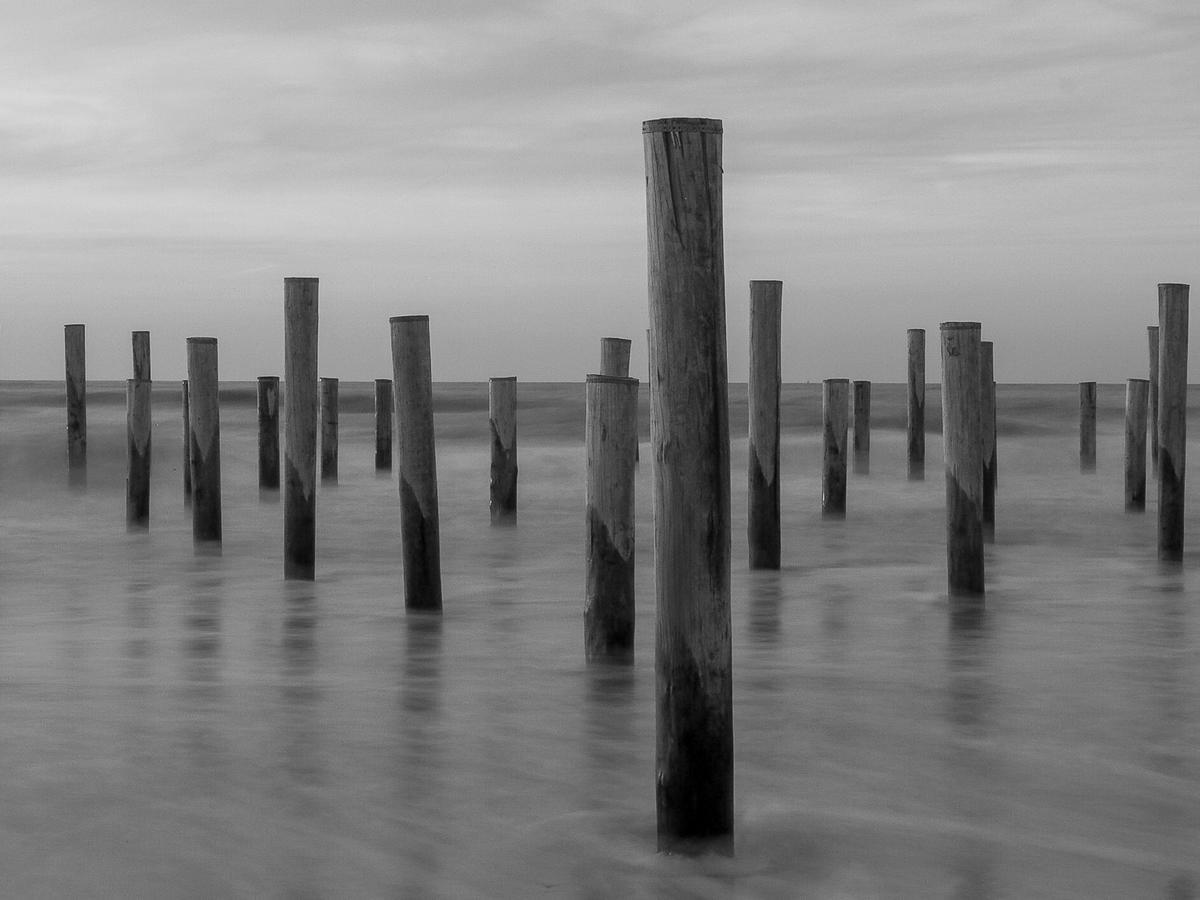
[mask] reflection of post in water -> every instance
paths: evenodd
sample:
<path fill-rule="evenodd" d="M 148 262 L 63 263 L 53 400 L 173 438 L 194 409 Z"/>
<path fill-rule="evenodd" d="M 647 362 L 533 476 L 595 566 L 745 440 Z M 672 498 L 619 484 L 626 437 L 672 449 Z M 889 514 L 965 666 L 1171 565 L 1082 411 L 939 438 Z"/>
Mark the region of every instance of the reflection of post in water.
<path fill-rule="evenodd" d="M 760 573 L 754 573 L 749 582 L 750 597 L 748 611 L 747 632 L 750 638 L 754 642 L 766 645 L 778 644 L 781 628 L 781 609 L 783 598 L 783 591 L 779 575 L 776 571 L 767 570 Z"/>
<path fill-rule="evenodd" d="M 184 616 L 182 690 L 180 705 L 180 718 L 183 723 L 184 743 L 197 768 L 214 768 L 222 762 L 225 755 L 220 728 L 213 725 L 222 719 L 221 703 L 223 699 L 221 625 L 221 592 L 219 578 L 197 570 L 191 592 L 185 601 Z"/>
<path fill-rule="evenodd" d="M 404 664 L 398 675 L 399 693 L 397 724 L 400 752 L 395 758 L 394 775 L 397 792 L 397 807 L 406 810 L 414 821 L 438 819 L 444 807 L 445 782 L 440 765 L 446 753 L 442 736 L 442 617 L 436 613 L 410 612 L 400 624 L 404 629 Z M 437 896 L 442 887 L 439 869 L 441 847 L 446 845 L 445 836 L 431 829 L 423 829 L 406 835 L 403 864 L 406 880 L 399 896 Z"/>
<path fill-rule="evenodd" d="M 314 720 L 315 707 L 320 699 L 320 691 L 315 677 L 318 663 L 316 636 L 318 623 L 315 602 L 309 583 L 304 581 L 292 581 L 285 584 L 298 590 L 288 592 L 282 639 L 282 677 L 281 700 L 283 711 L 283 768 L 300 786 L 315 783 L 321 776 L 319 739 L 321 730 Z"/>

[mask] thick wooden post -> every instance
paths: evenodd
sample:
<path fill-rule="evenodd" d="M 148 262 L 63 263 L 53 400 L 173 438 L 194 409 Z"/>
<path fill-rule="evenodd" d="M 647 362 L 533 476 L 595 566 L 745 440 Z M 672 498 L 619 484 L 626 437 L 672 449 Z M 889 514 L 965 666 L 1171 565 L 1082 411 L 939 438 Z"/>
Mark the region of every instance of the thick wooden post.
<path fill-rule="evenodd" d="M 622 377 L 628 377 L 631 346 L 631 339 L 615 337 L 601 337 L 601 348 L 600 374 Z"/>
<path fill-rule="evenodd" d="M 398 442 L 402 556 L 405 606 L 408 610 L 440 612 L 442 608 L 439 517 L 434 435 L 429 320 L 427 315 L 396 316 L 390 319 Z"/>
<path fill-rule="evenodd" d="M 1181 561 L 1183 556 L 1184 526 L 1188 327 L 1188 306 L 1189 284 L 1159 284 L 1159 491 L 1158 558 L 1165 561 Z"/>
<path fill-rule="evenodd" d="M 73 486 L 86 485 L 87 441 L 86 378 L 85 353 L 85 326 L 81 324 L 65 325 L 65 374 L 67 423 L 68 477 Z"/>
<path fill-rule="evenodd" d="M 323 483 L 334 484 L 338 483 L 339 440 L 339 380 L 334 377 L 322 377 L 320 381 L 321 435 L 321 479 Z"/>
<path fill-rule="evenodd" d="M 1079 416 L 1079 456 L 1081 473 L 1096 471 L 1096 382 L 1079 382 L 1080 411 Z"/>
<path fill-rule="evenodd" d="M 190 390 L 188 381 L 184 379 L 181 383 L 182 423 L 182 436 L 183 440 L 182 455 L 184 508 L 190 508 L 192 500 L 191 459 L 190 455 L 191 441 L 190 414 Z"/>
<path fill-rule="evenodd" d="M 491 440 L 490 487 L 490 516 L 492 524 L 510 524 L 515 522 L 517 509 L 517 445 L 516 410 L 517 378 L 511 376 L 489 378 L 489 423 Z"/>
<path fill-rule="evenodd" d="M 731 851 L 733 828 L 733 739 L 731 663 L 729 441 L 725 328 L 720 121 L 704 119 L 661 119 L 643 123 L 648 214 L 649 286 L 653 371 L 651 390 L 655 496 L 656 670 L 656 797 L 659 850 L 691 849 L 699 842 Z"/>
<path fill-rule="evenodd" d="M 849 412 L 849 379 L 836 378 L 823 381 L 822 402 L 823 438 L 822 491 L 822 516 L 828 518 L 844 518 L 846 513 L 847 451 L 847 439 Z"/>
<path fill-rule="evenodd" d="M 280 380 L 278 376 L 259 376 L 257 380 L 257 400 L 259 469 L 259 486 L 261 490 L 278 491 L 280 487 L 279 405 L 279 390 Z"/>
<path fill-rule="evenodd" d="M 149 529 L 151 452 L 151 382 L 147 380 L 131 379 L 127 381 L 126 401 L 127 405 L 127 460 L 128 466 L 126 500 L 126 521 L 128 530 Z"/>
<path fill-rule="evenodd" d="M 994 375 L 994 349 L 992 341 L 981 341 L 980 352 L 981 369 L 980 378 L 980 410 L 982 437 L 983 494 L 982 503 L 982 524 L 984 541 L 991 544 L 995 538 L 995 502 L 997 447 L 996 416 L 996 399 Z"/>
<path fill-rule="evenodd" d="M 314 580 L 315 572 L 316 466 L 318 407 L 317 384 L 318 314 L 319 280 L 314 277 L 289 277 L 284 279 L 285 373 L 284 524 L 284 577 L 290 580 Z"/>
<path fill-rule="evenodd" d="M 193 337 L 187 339 L 187 359 L 190 393 L 190 421 L 191 443 L 190 452 L 193 492 L 193 538 L 198 547 L 215 544 L 219 547 L 222 537 L 221 484 L 217 339 L 212 337 Z"/>
<path fill-rule="evenodd" d="M 1148 399 L 1150 383 L 1148 379 L 1127 379 L 1125 419 L 1125 510 L 1129 512 L 1144 512 L 1146 491 L 1146 456 Z"/>
<path fill-rule="evenodd" d="M 133 379 L 139 381 L 151 381 L 150 331 L 133 331 L 132 339 Z"/>
<path fill-rule="evenodd" d="M 925 476 L 925 389 L 926 385 L 925 362 L 925 329 L 907 329 L 907 446 L 908 480 L 923 480 Z"/>
<path fill-rule="evenodd" d="M 393 426 L 392 422 L 393 406 L 392 379 L 375 379 L 375 470 L 380 471 L 390 471 L 392 467 L 392 444 Z"/>
<path fill-rule="evenodd" d="M 588 374 L 586 388 L 586 563 L 584 629 L 585 655 L 588 660 L 632 660 L 635 612 L 634 593 L 635 462 L 638 380 L 625 377 Z"/>
<path fill-rule="evenodd" d="M 853 448 L 853 470 L 855 474 L 868 475 L 870 471 L 870 411 L 871 383 L 867 381 L 853 381 L 853 413 L 854 425 Z"/>
<path fill-rule="evenodd" d="M 1158 426 L 1159 404 L 1159 326 L 1154 325 L 1147 327 L 1149 356 L 1148 430 L 1150 445 L 1151 466 L 1153 477 L 1157 479 L 1159 475 L 1159 435 Z"/>
<path fill-rule="evenodd" d="M 780 441 L 781 339 L 782 281 L 754 280 L 750 282 L 750 340 L 748 398 L 749 408 L 748 483 L 748 521 L 749 567 L 753 569 L 779 569 L 781 562 L 780 487 L 778 468 Z"/>
<path fill-rule="evenodd" d="M 948 584 L 950 596 L 982 596 L 984 592 L 984 563 L 982 526 L 983 466 L 981 405 L 980 324 L 975 322 L 946 322 L 941 325 L 943 436 L 945 450 Z"/>

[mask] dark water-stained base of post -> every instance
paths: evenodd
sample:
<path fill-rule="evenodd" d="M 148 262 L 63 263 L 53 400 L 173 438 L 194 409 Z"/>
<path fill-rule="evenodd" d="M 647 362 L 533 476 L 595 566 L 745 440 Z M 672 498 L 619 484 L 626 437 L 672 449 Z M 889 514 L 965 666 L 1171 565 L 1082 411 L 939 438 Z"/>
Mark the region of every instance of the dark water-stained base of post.
<path fill-rule="evenodd" d="M 1160 500 L 1158 546 L 1158 558 L 1162 561 L 1182 561 L 1184 538 L 1184 486 L 1183 479 L 1177 472 L 1175 462 L 1169 453 L 1162 449 L 1160 443 L 1160 483 L 1159 494 Z"/>
<path fill-rule="evenodd" d="M 126 511 L 127 515 L 127 531 L 144 530 L 149 529 L 150 493 L 150 448 L 147 447 L 145 452 L 139 452 L 131 443 L 129 450 L 129 472 L 127 483 Z"/>
<path fill-rule="evenodd" d="M 193 536 L 195 541 L 220 545 L 222 538 L 221 502 L 219 474 L 215 484 L 204 468 L 214 460 L 219 466 L 219 441 L 215 436 L 208 447 L 202 451 L 193 432 L 191 453 L 196 476 L 193 480 Z"/>
<path fill-rule="evenodd" d="M 1126 512 L 1145 512 L 1146 485 L 1144 478 L 1139 484 L 1134 484 L 1128 492 L 1125 507 Z"/>
<path fill-rule="evenodd" d="M 984 594 L 984 563 L 982 523 L 981 511 L 978 504 L 973 502 L 951 474 L 947 472 L 946 481 L 947 501 L 949 513 L 947 518 L 948 576 L 949 593 L 953 596 L 977 596 Z"/>
<path fill-rule="evenodd" d="M 779 569 L 781 562 L 781 543 L 779 497 L 777 484 L 768 483 L 759 464 L 755 446 L 751 443 L 749 447 L 748 535 L 749 553 L 749 568 L 754 569 Z"/>
<path fill-rule="evenodd" d="M 284 577 L 288 580 L 315 580 L 315 527 L 316 499 L 315 492 L 310 492 L 306 495 L 303 488 L 304 482 L 290 460 L 286 462 L 287 471 L 285 517 L 284 558 Z"/>
<path fill-rule="evenodd" d="M 491 520 L 493 524 L 512 524 L 516 522 L 517 500 L 517 468 L 514 452 L 505 449 L 496 430 L 495 422 L 490 422 L 491 436 L 490 505 Z"/>
<path fill-rule="evenodd" d="M 585 654 L 587 660 L 632 661 L 633 651 L 635 607 L 634 602 L 634 559 L 623 555 L 614 544 L 609 530 L 593 506 L 587 509 L 588 546 L 586 553 L 586 595 L 589 601 L 585 611 Z"/>
<path fill-rule="evenodd" d="M 983 489 L 982 520 L 983 538 L 985 543 L 994 543 L 995 537 L 995 455 L 993 451 L 990 459 L 985 459 L 983 470 Z"/>
<path fill-rule="evenodd" d="M 403 547 L 403 575 L 406 609 L 433 611 L 440 611 L 442 607 L 442 597 L 440 573 L 440 552 L 437 522 L 425 516 L 412 488 L 406 479 L 400 478 L 399 485 Z"/>

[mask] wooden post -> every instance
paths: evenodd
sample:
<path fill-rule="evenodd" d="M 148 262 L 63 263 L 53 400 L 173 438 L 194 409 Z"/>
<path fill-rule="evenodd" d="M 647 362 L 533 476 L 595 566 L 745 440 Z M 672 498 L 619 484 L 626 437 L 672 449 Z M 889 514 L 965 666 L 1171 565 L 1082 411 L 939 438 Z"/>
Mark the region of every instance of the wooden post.
<path fill-rule="evenodd" d="M 656 669 L 656 800 L 659 850 L 690 850 L 700 843 L 731 851 L 733 830 L 733 736 L 731 663 L 729 441 L 725 329 L 720 120 L 677 118 L 643 123 L 648 217 L 649 288 L 653 370 L 651 389 L 655 497 Z"/>
<path fill-rule="evenodd" d="M 85 326 L 81 324 L 65 325 L 65 380 L 66 390 L 68 469 L 69 482 L 76 487 L 86 485 L 87 449 L 86 373 L 85 360 Z"/>
<path fill-rule="evenodd" d="M 317 387 L 318 303 L 319 280 L 314 277 L 289 277 L 284 279 L 285 358 L 284 533 L 284 578 L 290 580 L 314 580 L 315 572 L 316 466 L 318 405 Z"/>
<path fill-rule="evenodd" d="M 151 382 L 147 380 L 131 379 L 127 381 L 126 399 L 127 403 L 127 462 L 128 466 L 126 500 L 126 521 L 128 531 L 148 529 L 149 525 L 151 454 Z"/>
<path fill-rule="evenodd" d="M 1146 491 L 1146 459 L 1148 399 L 1150 383 L 1148 379 L 1127 379 L 1125 421 L 1125 511 L 1130 512 L 1144 512 Z"/>
<path fill-rule="evenodd" d="M 516 406 L 517 378 L 511 377 L 494 377 L 489 379 L 489 423 L 491 438 L 490 492 L 490 516 L 492 524 L 510 524 L 515 522 L 517 507 L 517 449 Z"/>
<path fill-rule="evenodd" d="M 320 397 L 321 419 L 321 481 L 326 484 L 337 484 L 339 452 L 338 444 L 339 404 L 339 380 L 334 377 L 321 377 L 320 382 L 321 392 Z"/>
<path fill-rule="evenodd" d="M 392 420 L 393 402 L 392 379 L 375 379 L 375 470 L 380 471 L 390 471 L 392 467 L 392 439 L 393 429 Z"/>
<path fill-rule="evenodd" d="M 992 341 L 981 341 L 980 350 L 981 371 L 980 376 L 980 410 L 982 437 L 983 494 L 982 503 L 982 528 L 985 543 L 993 543 L 995 538 L 995 502 L 997 447 L 996 416 L 996 399 L 994 375 L 994 349 Z"/>
<path fill-rule="evenodd" d="M 925 361 L 925 329 L 907 329 L 907 442 L 908 480 L 923 480 L 925 476 L 925 390 L 926 384 Z"/>
<path fill-rule="evenodd" d="M 638 380 L 625 377 L 588 374 L 586 382 L 586 561 L 584 635 L 586 660 L 632 661 L 635 611 L 634 595 L 635 462 Z"/>
<path fill-rule="evenodd" d="M 279 407 L 279 390 L 280 380 L 278 376 L 258 376 L 257 383 L 258 447 L 259 453 L 259 490 L 278 491 L 280 487 Z"/>
<path fill-rule="evenodd" d="M 847 451 L 847 439 L 849 412 L 849 380 L 844 378 L 824 380 L 822 396 L 823 441 L 822 490 L 822 516 L 828 518 L 844 518 L 846 514 Z"/>
<path fill-rule="evenodd" d="M 440 612 L 442 608 L 439 517 L 434 436 L 429 321 L 428 315 L 395 316 L 390 319 L 398 442 L 401 533 L 405 605 L 408 610 Z"/>
<path fill-rule="evenodd" d="M 853 381 L 853 408 L 854 426 L 853 449 L 853 470 L 855 474 L 868 475 L 870 470 L 870 409 L 871 383 L 867 381 Z"/>
<path fill-rule="evenodd" d="M 150 331 L 133 331 L 132 336 L 133 378 L 138 381 L 151 381 Z"/>
<path fill-rule="evenodd" d="M 192 501 L 191 461 L 190 453 L 191 441 L 190 416 L 190 393 L 188 380 L 184 379 L 181 383 L 182 421 L 182 435 L 183 439 L 182 458 L 184 504 L 185 508 L 190 508 Z"/>
<path fill-rule="evenodd" d="M 219 547 L 222 537 L 220 442 L 217 348 L 217 339 L 212 337 L 192 337 L 187 339 L 187 359 L 190 400 L 189 404 L 191 441 L 190 451 L 193 493 L 193 538 L 198 547 L 215 544 Z"/>
<path fill-rule="evenodd" d="M 622 377 L 628 377 L 631 346 L 631 340 L 617 337 L 601 337 L 601 351 L 600 374 Z"/>
<path fill-rule="evenodd" d="M 1080 411 L 1079 416 L 1079 456 L 1081 472 L 1092 472 L 1096 470 L 1096 382 L 1079 382 Z"/>
<path fill-rule="evenodd" d="M 1153 477 L 1157 479 L 1159 475 L 1159 432 L 1158 427 L 1159 405 L 1159 325 L 1148 326 L 1149 363 L 1148 426 L 1151 466 Z"/>
<path fill-rule="evenodd" d="M 752 280 L 750 284 L 750 338 L 748 395 L 749 411 L 748 482 L 748 523 L 749 567 L 753 569 L 779 569 L 781 561 L 780 492 L 779 472 L 780 426 L 782 281 Z"/>
<path fill-rule="evenodd" d="M 1182 561 L 1184 526 L 1188 326 L 1188 306 L 1189 284 L 1159 284 L 1159 487 L 1158 556 L 1161 561 Z"/>
<path fill-rule="evenodd" d="M 948 586 L 951 597 L 983 596 L 984 591 L 984 564 L 982 522 L 983 470 L 981 403 L 980 324 L 976 322 L 947 322 L 940 325 L 941 337 L 943 428 L 946 473 Z"/>

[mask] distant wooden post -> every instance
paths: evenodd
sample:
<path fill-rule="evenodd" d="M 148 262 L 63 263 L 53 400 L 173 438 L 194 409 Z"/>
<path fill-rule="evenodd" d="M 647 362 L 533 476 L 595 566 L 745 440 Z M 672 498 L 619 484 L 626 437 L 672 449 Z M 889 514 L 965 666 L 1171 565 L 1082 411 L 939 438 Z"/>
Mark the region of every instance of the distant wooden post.
<path fill-rule="evenodd" d="M 1096 470 L 1096 382 L 1079 382 L 1080 411 L 1079 416 L 1079 448 L 1080 470 L 1084 472 L 1091 472 Z"/>
<path fill-rule="evenodd" d="M 375 470 L 380 471 L 390 471 L 392 467 L 392 442 L 393 426 L 392 422 L 393 404 L 392 379 L 375 379 Z"/>
<path fill-rule="evenodd" d="M 995 502 L 997 447 L 996 414 L 996 399 L 994 375 L 994 347 L 992 341 L 981 341 L 980 350 L 981 371 L 980 378 L 980 412 L 982 435 L 983 494 L 982 503 L 982 524 L 984 541 L 991 544 L 995 538 Z"/>
<path fill-rule="evenodd" d="M 190 395 L 191 462 L 193 493 L 193 538 L 198 547 L 213 544 L 220 545 L 222 533 L 219 400 L 218 386 L 217 339 L 212 337 L 193 337 L 187 339 L 187 360 Z"/>
<path fill-rule="evenodd" d="M 588 374 L 586 386 L 586 566 L 584 628 L 586 660 L 632 660 L 634 632 L 634 526 L 635 522 L 634 485 L 638 380 L 625 377 Z"/>
<path fill-rule="evenodd" d="M 1148 399 L 1150 383 L 1148 379 L 1128 379 L 1126 395 L 1125 436 L 1125 510 L 1131 512 L 1144 512 L 1146 491 L 1146 456 Z"/>
<path fill-rule="evenodd" d="M 334 377 L 321 377 L 320 381 L 321 435 L 321 479 L 323 483 L 334 484 L 338 483 L 339 441 L 339 380 Z"/>
<path fill-rule="evenodd" d="M 722 215 L 721 122 L 707 119 L 660 119 L 643 123 L 648 215 L 649 287 L 653 369 L 651 393 L 655 470 L 656 696 L 656 800 L 659 850 L 690 849 L 698 842 L 732 850 L 733 818 L 733 742 L 730 601 L 730 533 L 729 450 Z"/>
<path fill-rule="evenodd" d="M 429 320 L 428 315 L 409 315 L 390 318 L 398 442 L 401 533 L 405 605 L 408 610 L 441 612 L 442 607 L 439 517 L 434 435 Z"/>
<path fill-rule="evenodd" d="M 87 447 L 86 373 L 85 358 L 85 326 L 81 324 L 65 325 L 65 348 L 68 469 L 69 481 L 72 485 L 81 486 L 86 485 Z"/>
<path fill-rule="evenodd" d="M 190 455 L 191 441 L 190 416 L 190 393 L 188 380 L 184 379 L 181 383 L 182 421 L 182 436 L 183 440 L 182 457 L 184 503 L 185 508 L 190 508 L 192 501 L 191 461 Z"/>
<path fill-rule="evenodd" d="M 1159 325 L 1148 326 L 1149 363 L 1148 426 L 1151 466 L 1153 477 L 1157 479 L 1159 475 L 1159 432 L 1158 428 L 1159 400 Z"/>
<path fill-rule="evenodd" d="M 867 475 L 870 471 L 870 413 L 871 383 L 867 381 L 853 381 L 853 411 L 854 425 L 853 450 L 853 470 L 855 474 Z"/>
<path fill-rule="evenodd" d="M 753 279 L 750 283 L 750 336 L 748 393 L 749 411 L 748 496 L 748 523 L 749 567 L 753 569 L 779 569 L 781 561 L 779 455 L 780 439 L 781 339 L 782 281 Z"/>
<path fill-rule="evenodd" d="M 492 524 L 509 524 L 515 521 L 517 509 L 517 450 L 516 405 L 517 381 L 516 376 L 489 378 L 489 424 L 491 439 L 490 491 L 490 515 Z"/>
<path fill-rule="evenodd" d="M 951 596 L 982 596 L 984 592 L 984 563 L 982 526 L 983 466 L 981 406 L 980 322 L 946 322 L 941 325 L 943 432 L 946 474 L 948 587 Z"/>
<path fill-rule="evenodd" d="M 1165 561 L 1182 561 L 1184 540 L 1185 471 L 1189 284 L 1159 284 L 1159 491 L 1158 558 Z"/>
<path fill-rule="evenodd" d="M 824 380 L 822 395 L 823 441 L 822 486 L 822 515 L 826 518 L 844 518 L 846 514 L 847 451 L 847 439 L 849 412 L 849 380 L 844 378 Z"/>
<path fill-rule="evenodd" d="M 628 377 L 631 346 L 631 339 L 615 337 L 601 337 L 601 351 L 600 374 L 624 377 Z"/>
<path fill-rule="evenodd" d="M 259 486 L 261 490 L 276 491 L 280 488 L 279 406 L 279 390 L 280 380 L 278 376 L 259 376 L 257 380 L 257 400 L 259 471 Z"/>
<path fill-rule="evenodd" d="M 140 530 L 149 528 L 151 452 L 151 382 L 147 380 L 131 379 L 127 381 L 126 399 L 127 407 L 127 462 L 128 466 L 126 500 L 126 521 L 128 530 Z"/>
<path fill-rule="evenodd" d="M 318 303 L 319 280 L 314 277 L 289 277 L 284 279 L 285 368 L 284 525 L 284 578 L 290 580 L 314 580 L 315 572 L 316 466 L 318 405 L 317 385 Z"/>
<path fill-rule="evenodd" d="M 926 385 L 925 362 L 925 329 L 907 329 L 907 352 L 908 356 L 907 373 L 907 455 L 909 480 L 923 480 L 925 476 L 925 389 Z"/>

